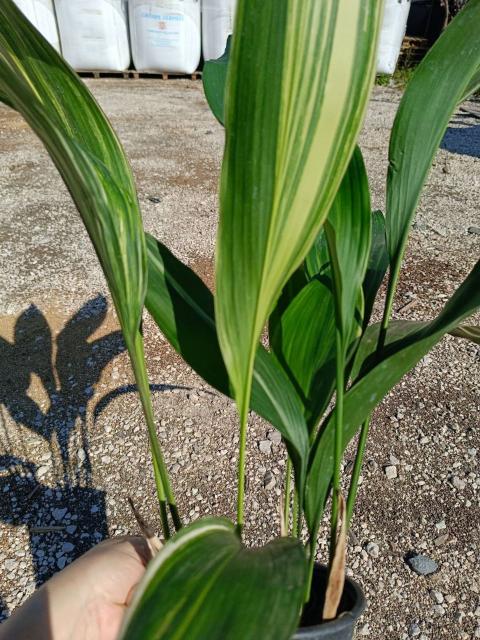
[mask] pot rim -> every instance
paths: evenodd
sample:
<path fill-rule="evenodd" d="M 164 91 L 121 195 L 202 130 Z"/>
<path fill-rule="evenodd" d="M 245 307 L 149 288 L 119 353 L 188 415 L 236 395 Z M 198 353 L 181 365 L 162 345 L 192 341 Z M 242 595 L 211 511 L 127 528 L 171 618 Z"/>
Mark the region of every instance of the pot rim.
<path fill-rule="evenodd" d="M 359 584 L 353 579 L 346 577 L 345 584 L 345 588 L 352 593 L 354 600 L 354 606 L 349 610 L 342 613 L 336 618 L 327 622 L 315 625 L 300 627 L 297 628 L 295 637 L 298 637 L 321 630 L 335 629 L 335 631 L 341 631 L 351 629 L 352 623 L 359 619 L 366 607 L 366 600 L 363 592 Z"/>

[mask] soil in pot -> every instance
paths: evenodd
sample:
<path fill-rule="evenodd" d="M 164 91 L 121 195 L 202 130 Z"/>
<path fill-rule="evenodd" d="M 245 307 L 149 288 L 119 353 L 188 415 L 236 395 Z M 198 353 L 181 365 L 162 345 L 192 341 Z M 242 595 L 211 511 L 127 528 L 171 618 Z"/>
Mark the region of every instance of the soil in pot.
<path fill-rule="evenodd" d="M 327 567 L 320 565 L 315 565 L 312 585 L 311 598 L 304 610 L 299 628 L 291 640 L 352 640 L 356 623 L 364 610 L 366 604 L 364 596 L 359 586 L 353 581 L 347 578 L 337 617 L 334 621 L 322 622 L 322 615 L 328 576 Z"/>

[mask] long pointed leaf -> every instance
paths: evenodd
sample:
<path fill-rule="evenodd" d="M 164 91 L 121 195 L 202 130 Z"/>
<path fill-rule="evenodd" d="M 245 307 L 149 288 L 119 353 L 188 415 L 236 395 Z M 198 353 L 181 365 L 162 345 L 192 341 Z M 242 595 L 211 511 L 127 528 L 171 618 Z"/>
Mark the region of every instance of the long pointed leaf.
<path fill-rule="evenodd" d="M 389 264 L 389 258 L 386 239 L 385 224 L 385 219 L 382 211 L 374 211 L 372 214 L 372 238 L 370 254 L 367 270 L 363 284 L 363 290 L 365 303 L 364 318 L 364 329 L 368 325 L 378 291 L 387 271 Z"/>
<path fill-rule="evenodd" d="M 227 395 L 231 395 L 229 381 L 219 346 L 215 323 L 213 294 L 194 272 L 180 261 L 162 244 L 147 234 L 148 276 L 148 286 L 145 305 L 160 329 L 173 347 L 197 373 L 216 389 Z M 251 403 L 251 408 L 277 428 L 283 436 L 295 465 L 298 480 L 302 485 L 305 475 L 308 456 L 308 435 L 301 402 L 294 388 L 281 368 L 272 356 L 260 345 L 257 351 L 254 369 Z"/>
<path fill-rule="evenodd" d="M 361 423 L 367 418 L 375 407 L 400 379 L 419 362 L 422 357 L 445 335 L 457 327 L 462 321 L 480 308 L 480 260 L 435 320 L 425 324 L 414 325 L 409 330 L 403 321 L 400 325 L 400 338 L 394 324 L 387 334 L 386 344 L 380 360 L 375 363 L 373 348 L 379 329 L 378 325 L 366 337 L 372 347 L 365 352 L 365 359 L 371 358 L 371 363 L 366 372 L 345 395 L 344 414 L 344 441 L 345 447 L 354 436 Z M 312 453 L 307 479 L 306 500 L 305 506 L 307 520 L 310 530 L 314 530 L 321 518 L 333 471 L 333 446 L 335 421 L 333 412 L 321 432 Z M 362 366 L 357 364 L 356 371 L 362 370 Z"/>
<path fill-rule="evenodd" d="M 410 228 L 424 183 L 449 121 L 459 102 L 480 83 L 480 48 L 478 44 L 478 25 L 480 21 L 480 0 L 471 0 L 454 19 L 418 66 L 406 89 L 396 116 L 391 136 L 389 155 L 389 167 L 387 183 L 387 198 L 386 225 L 391 266 L 394 274 L 398 272 Z"/>
<path fill-rule="evenodd" d="M 145 364 L 142 337 L 139 330 L 146 289 L 146 255 L 143 228 L 132 173 L 121 145 L 107 119 L 82 81 L 23 15 L 11 0 L 3 0 L 0 4 L 0 98 L 21 114 L 45 146 L 71 194 L 91 239 L 105 274 L 130 355 L 149 431 L 158 495 L 164 513 L 164 500 L 168 499 L 176 526 L 180 525 L 167 472 L 157 438 Z M 164 530 L 168 530 L 166 517 L 163 517 Z"/>
<path fill-rule="evenodd" d="M 228 65 L 230 57 L 231 37 L 230 35 L 227 40 L 226 50 L 221 57 L 215 60 L 209 60 L 205 62 L 202 77 L 204 90 L 207 101 L 214 115 L 221 124 L 224 125 L 225 117 L 225 90 Z"/>
<path fill-rule="evenodd" d="M 122 148 L 108 121 L 83 83 L 49 44 L 32 26 L 11 0 L 2 0 L 0 7 L 0 96 L 23 116 L 45 145 L 70 191 L 89 233 L 105 272 L 119 317 L 128 340 L 133 341 L 139 325 L 146 285 L 146 264 L 142 224 L 131 171 Z"/>
<path fill-rule="evenodd" d="M 218 240 L 216 314 L 220 343 L 242 418 L 246 416 L 250 392 L 251 376 L 257 344 L 266 319 L 288 278 L 301 263 L 325 219 L 351 156 L 362 120 L 374 73 L 376 39 L 381 11 L 380 2 L 352 3 L 348 0 L 315 0 L 268 2 L 261 0 L 239 1 L 227 82 L 226 146 L 221 185 L 221 212 Z"/>
<path fill-rule="evenodd" d="M 284 369 L 299 390 L 304 400 L 306 417 L 312 429 L 311 415 L 317 416 L 319 411 L 325 408 L 333 392 L 335 381 L 334 365 L 335 357 L 335 314 L 333 298 L 330 287 L 320 280 L 314 279 L 303 288 L 288 307 L 274 327 L 271 336 L 271 344 Z"/>
<path fill-rule="evenodd" d="M 167 544 L 152 562 L 136 592 L 120 635 L 120 640 L 237 640 L 261 637 L 265 640 L 289 640 L 297 626 L 306 582 L 306 561 L 304 549 L 299 541 L 287 538 L 280 538 L 259 549 L 246 549 L 241 543 L 231 522 L 210 518 L 201 520 L 186 528 Z"/>
<path fill-rule="evenodd" d="M 328 216 L 325 229 L 331 262 L 334 286 L 333 290 L 336 303 L 338 322 L 345 350 L 350 339 L 358 308 L 357 301 L 362 294 L 362 287 L 368 263 L 371 241 L 371 211 L 368 178 L 360 149 L 357 146 Z M 357 319 L 361 324 L 363 316 Z"/>

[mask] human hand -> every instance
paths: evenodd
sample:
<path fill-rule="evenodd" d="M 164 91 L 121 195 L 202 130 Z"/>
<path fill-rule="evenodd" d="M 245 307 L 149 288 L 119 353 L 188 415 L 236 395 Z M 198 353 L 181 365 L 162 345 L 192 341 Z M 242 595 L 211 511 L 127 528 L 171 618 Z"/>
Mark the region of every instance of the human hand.
<path fill-rule="evenodd" d="M 0 626 L 0 640 L 116 640 L 126 608 L 151 556 L 146 539 L 139 537 L 124 537 L 107 540 L 96 546 L 53 577 L 38 590 Z"/>

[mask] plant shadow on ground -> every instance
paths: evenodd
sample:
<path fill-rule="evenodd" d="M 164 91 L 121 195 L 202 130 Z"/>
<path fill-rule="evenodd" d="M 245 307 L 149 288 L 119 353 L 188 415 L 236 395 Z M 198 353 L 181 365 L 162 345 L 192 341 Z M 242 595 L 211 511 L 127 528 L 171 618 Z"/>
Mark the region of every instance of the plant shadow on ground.
<path fill-rule="evenodd" d="M 89 450 L 87 419 L 90 401 L 104 369 L 115 357 L 126 350 L 120 330 L 94 338 L 106 319 L 108 308 L 106 299 L 100 295 L 85 304 L 67 321 L 55 339 L 46 317 L 36 306 L 32 305 L 18 317 L 15 323 L 12 342 L 0 336 L 0 439 L 0 522 L 12 527 L 27 527 L 31 558 L 37 586 L 41 584 L 57 571 L 109 535 L 106 514 L 105 492 L 93 486 L 92 467 Z M 99 400 L 94 411 L 94 420 L 116 396 L 137 391 L 133 384 L 112 390 Z M 34 433 L 42 453 L 32 457 L 32 446 L 26 446 L 29 432 Z M 18 577 L 18 567 L 12 565 L 29 559 L 24 557 L 9 561 L 4 578 L 12 571 Z M 8 615 L 4 594 L 0 593 L 0 621 Z M 30 390 L 34 383 L 40 389 L 45 401 L 40 401 Z M 151 385 L 152 391 L 163 391 L 172 387 L 165 385 Z M 7 424 L 13 420 L 16 424 L 15 435 L 10 431 Z"/>
<path fill-rule="evenodd" d="M 13 343 L 0 337 L 0 359 L 2 366 L 0 377 L 0 400 L 9 415 L 20 428 L 12 439 L 5 422 L 1 431 L 0 480 L 0 521 L 15 527 L 26 526 L 29 532 L 30 552 L 37 585 L 42 583 L 71 560 L 108 535 L 105 504 L 105 493 L 92 486 L 92 473 L 87 434 L 87 405 L 106 365 L 125 349 L 120 330 L 93 340 L 92 336 L 101 326 L 107 316 L 107 302 L 103 296 L 98 296 L 88 302 L 68 321 L 54 340 L 48 321 L 39 309 L 32 304 L 15 322 Z M 25 459 L 23 452 L 25 448 L 18 434 L 27 433 L 32 432 L 47 444 L 49 453 L 42 455 L 40 460 Z M 46 398 L 46 402 L 39 403 L 30 396 L 33 373 Z M 71 437 L 76 438 L 75 456 L 72 460 Z M 42 481 L 47 472 L 51 473 L 52 483 Z"/>
<path fill-rule="evenodd" d="M 442 141 L 440 148 L 456 154 L 467 155 L 476 158 L 480 158 L 480 124 L 475 125 L 467 124 L 462 121 L 458 123 L 462 126 L 449 127 L 446 132 Z"/>

